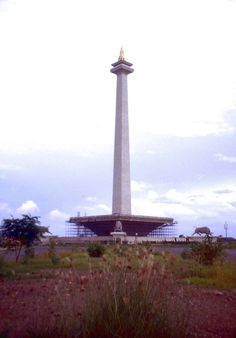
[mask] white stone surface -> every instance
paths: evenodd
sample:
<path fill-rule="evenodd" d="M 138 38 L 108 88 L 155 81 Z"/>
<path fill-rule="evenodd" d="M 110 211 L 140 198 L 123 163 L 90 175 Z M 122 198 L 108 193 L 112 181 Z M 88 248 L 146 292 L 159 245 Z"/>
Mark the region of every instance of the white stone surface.
<path fill-rule="evenodd" d="M 128 106 L 128 98 L 127 75 L 134 70 L 128 66 L 132 65 L 125 61 L 113 64 L 114 68 L 110 70 L 117 75 L 116 104 L 115 136 L 114 155 L 113 185 L 113 190 L 112 213 L 124 214 L 131 215 L 131 199 L 130 176 L 130 161 L 129 138 L 129 129 Z"/>

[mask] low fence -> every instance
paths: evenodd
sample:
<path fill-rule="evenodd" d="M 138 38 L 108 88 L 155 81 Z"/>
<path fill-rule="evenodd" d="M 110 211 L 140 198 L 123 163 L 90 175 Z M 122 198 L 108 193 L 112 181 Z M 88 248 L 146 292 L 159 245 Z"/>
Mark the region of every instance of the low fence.
<path fill-rule="evenodd" d="M 119 241 L 130 244 L 135 244 L 148 243 L 152 244 L 159 243 L 179 243 L 183 244 L 186 243 L 203 242 L 206 236 L 201 236 L 179 237 L 154 237 L 132 236 L 127 236 L 116 234 L 117 235 L 109 236 L 83 237 L 59 237 L 55 236 L 48 238 L 44 238 L 42 242 L 43 245 L 48 245 L 50 238 L 54 239 L 57 245 L 73 245 L 84 244 L 94 242 L 112 243 L 115 241 Z M 215 237 L 211 237 L 213 242 L 217 242 L 218 237 L 214 236 Z"/>

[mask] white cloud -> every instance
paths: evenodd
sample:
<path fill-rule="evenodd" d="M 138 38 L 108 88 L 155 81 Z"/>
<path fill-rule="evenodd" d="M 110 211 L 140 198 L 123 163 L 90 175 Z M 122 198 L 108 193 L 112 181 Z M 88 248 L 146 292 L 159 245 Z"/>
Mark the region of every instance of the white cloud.
<path fill-rule="evenodd" d="M 97 204 L 96 207 L 97 208 L 102 210 L 106 212 L 110 212 L 109 213 L 111 212 L 111 208 L 105 204 L 101 203 L 102 204 Z"/>
<path fill-rule="evenodd" d="M 90 202 L 94 202 L 98 199 L 94 196 L 89 196 L 85 198 L 86 201 Z"/>
<path fill-rule="evenodd" d="M 104 212 L 110 214 L 111 212 L 111 208 L 106 204 L 102 202 L 94 204 L 83 204 L 77 205 L 75 209 L 78 213 L 79 210 L 81 216 L 86 215 L 98 215 L 102 213 L 103 214 Z M 97 199 L 96 200 L 97 202 Z"/>
<path fill-rule="evenodd" d="M 216 153 L 218 154 L 215 154 L 215 157 L 220 161 L 231 163 L 236 163 L 236 157 L 234 156 L 227 156 L 220 153 Z"/>
<path fill-rule="evenodd" d="M 217 122 L 212 118 L 207 121 L 201 119 L 201 117 L 197 120 L 188 121 L 185 119 L 177 116 L 172 118 L 171 114 L 168 112 L 167 116 L 157 123 L 159 125 L 154 124 L 150 124 L 142 129 L 142 133 L 145 131 L 154 136 L 156 134 L 164 136 L 165 135 L 171 136 L 186 137 L 203 137 L 209 135 L 222 135 L 231 133 L 235 131 L 234 127 L 225 122 L 223 117 L 219 118 Z"/>
<path fill-rule="evenodd" d="M 206 219 L 219 217 L 220 216 L 233 215 L 236 210 L 235 206 L 236 204 L 236 186 L 232 186 L 228 187 L 219 187 L 209 188 L 200 190 L 184 191 L 177 191 L 174 189 L 167 191 L 165 195 L 158 195 L 155 190 L 143 189 L 142 194 L 138 193 L 134 193 L 132 199 L 133 213 L 157 216 L 172 217 L 178 221 L 181 220 L 197 221 L 199 219 L 206 218 Z M 227 193 L 219 193 L 219 191 L 227 191 Z"/>
<path fill-rule="evenodd" d="M 65 221 L 69 219 L 70 217 L 70 215 L 57 209 L 53 209 L 55 210 L 50 211 L 49 215 L 50 219 L 55 220 L 61 221 Z"/>
<path fill-rule="evenodd" d="M 110 63 L 117 61 L 121 39 L 124 46 L 127 60 L 133 62 L 135 71 L 129 78 L 129 98 L 130 142 L 132 148 L 145 151 L 154 162 L 156 151 L 158 168 L 158 157 L 162 151 L 157 142 L 167 135 L 174 135 L 185 137 L 228 134 L 235 132 L 235 116 L 232 109 L 235 105 L 236 44 L 231 42 L 235 40 L 236 22 L 236 2 L 219 0 L 196 1 L 180 0 L 159 1 L 149 0 L 147 5 L 141 1 L 135 2 L 135 15 L 133 15 L 133 2 L 121 0 L 121 5 L 115 8 L 117 16 L 113 15 L 115 3 L 106 1 L 69 1 L 67 5 L 61 0 L 38 1 L 32 0 L 0 1 L 0 43 L 1 47 L 0 60 L 0 108 L 1 114 L 0 147 L 5 153 L 25 151 L 37 153 L 46 150 L 67 151 L 72 151 L 81 157 L 112 153 L 114 135 L 116 77 L 109 72 Z M 216 215 L 225 210 L 231 211 L 234 202 L 232 194 L 228 194 L 231 201 L 203 189 L 194 197 L 195 191 L 169 191 L 164 197 L 150 183 L 132 181 L 133 209 L 141 213 L 170 215 L 196 217 L 200 215 Z M 74 203 L 81 203 L 81 211 L 97 213 L 109 210 L 100 193 L 101 201 L 90 195 L 82 201 L 76 195 Z M 0 166 L 0 180 L 7 178 L 7 172 L 21 169 L 4 161 Z M 215 165 L 221 166 L 219 160 L 235 164 L 235 156 L 216 155 Z M 63 218 L 66 214 L 61 211 L 59 203 L 53 217 Z M 77 165 L 76 173 L 72 178 L 79 187 L 80 169 Z M 17 196 L 13 179 L 7 193 Z M 147 172 L 146 164 L 142 163 L 137 170 Z M 228 180 L 221 171 L 218 181 Z M 80 186 L 81 194 L 91 194 Z M 152 71 L 147 71 L 147 64 L 153 65 Z M 172 183 L 177 179 L 173 169 Z M 44 134 L 35 132 L 36 125 Z M 96 60 L 97 67 L 90 67 Z M 228 117 L 223 114 L 231 109 Z M 53 205 L 47 207 L 47 211 L 53 209 Z M 189 160 L 195 155 L 193 151 Z M 206 137 L 206 151 L 208 146 Z"/>
<path fill-rule="evenodd" d="M 150 200 L 146 197 L 141 198 L 141 197 L 132 199 L 132 205 L 133 213 L 136 214 L 152 216 L 167 217 L 173 217 L 174 219 L 180 216 L 190 217 L 196 217 L 196 213 L 190 208 L 187 206 L 175 203 L 171 204 L 159 201 L 157 202 Z"/>
<path fill-rule="evenodd" d="M 173 201 L 185 206 L 192 210 L 197 218 L 204 217 L 217 217 L 221 213 L 229 212 L 234 211 L 234 207 L 230 204 L 236 201 L 236 190 L 232 193 L 226 194 L 218 194 L 213 191 L 209 189 L 205 189 L 202 191 L 181 193 L 174 190 L 167 192 L 166 197 L 170 200 L 168 201 Z M 184 213 L 182 217 L 185 217 Z"/>
<path fill-rule="evenodd" d="M 3 213 L 11 213 L 12 212 L 10 208 L 7 203 L 3 202 L 4 203 L 0 203 L 0 212 Z"/>
<path fill-rule="evenodd" d="M 5 171 L 20 171 L 24 169 L 20 166 L 12 164 L 0 163 L 0 170 Z"/>
<path fill-rule="evenodd" d="M 113 15 L 113 5 L 108 6 L 107 0 L 84 2 L 70 1 L 67 7 L 63 1 L 42 1 L 23 0 L 14 2 L 5 1 L 4 9 L 0 11 L 1 34 L 0 39 L 1 50 L 0 61 L 1 120 L 0 147 L 13 151 L 47 149 L 73 149 L 82 154 L 101 151 L 110 151 L 113 138 L 115 87 L 115 77 L 109 73 L 109 64 L 117 60 L 121 39 L 124 43 L 127 59 L 134 63 L 135 73 L 130 76 L 129 95 L 131 126 L 133 133 L 133 142 L 137 142 L 137 136 L 142 139 L 145 132 L 160 135 L 200 136 L 232 132 L 233 127 L 225 122 L 222 116 L 223 112 L 234 105 L 235 94 L 236 48 L 234 42 L 236 6 L 231 6 L 230 2 L 213 0 L 190 2 L 184 0 L 156 1 L 150 1 L 148 6 L 141 2 L 135 5 L 136 15 L 131 17 L 133 10 L 133 3 L 125 3 L 126 11 L 125 16 L 122 11 L 123 5 L 116 9 L 117 16 Z M 95 53 L 98 66 L 95 72 L 86 66 L 93 62 Z M 146 62 L 148 54 L 148 64 L 154 64 L 151 73 L 147 71 Z M 36 123 L 39 130 L 44 130 L 44 137 L 34 131 Z M 51 138 L 52 128 L 55 134 Z M 91 13 L 91 2 L 94 9 Z M 122 15 L 122 26 L 119 20 Z M 53 128 L 57 120 L 57 128 Z"/>
<path fill-rule="evenodd" d="M 134 181 L 136 180 L 131 180 L 131 191 L 136 193 L 137 192 L 141 192 L 145 191 L 148 187 L 148 184 L 144 182 L 140 181 L 142 182 Z"/>
<path fill-rule="evenodd" d="M 39 212 L 40 209 L 39 208 L 35 202 L 31 200 L 29 200 L 25 202 L 18 208 L 17 208 L 16 212 L 19 213 L 23 213 L 21 214 L 28 213 L 34 213 Z"/>
<path fill-rule="evenodd" d="M 155 155 L 156 153 L 157 152 L 151 149 L 147 149 L 149 150 L 146 150 L 146 153 L 150 155 Z"/>
<path fill-rule="evenodd" d="M 147 192 L 147 196 L 149 200 L 151 200 L 155 201 L 159 196 L 157 192 L 153 190 L 148 190 Z"/>

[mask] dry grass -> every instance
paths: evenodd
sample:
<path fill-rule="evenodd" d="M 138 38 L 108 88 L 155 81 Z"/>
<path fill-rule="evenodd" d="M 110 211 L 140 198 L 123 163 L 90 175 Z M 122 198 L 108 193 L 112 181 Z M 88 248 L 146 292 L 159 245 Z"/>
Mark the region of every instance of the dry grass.
<path fill-rule="evenodd" d="M 64 254 L 57 269 L 41 272 L 36 269 L 34 273 L 40 273 L 40 279 L 35 283 L 31 280 L 21 284 L 23 289 L 11 289 L 8 296 L 10 307 L 6 306 L 5 320 L 0 327 L 0 337 L 42 338 L 62 337 L 101 338 L 120 337 L 124 338 L 133 337 L 164 337 L 202 337 L 193 327 L 193 314 L 196 322 L 201 322 L 203 318 L 197 318 L 202 301 L 193 289 L 179 282 L 183 279 L 194 283 L 196 277 L 202 280 L 213 279 L 223 280 L 224 276 L 223 269 L 227 268 L 229 281 L 235 282 L 235 270 L 230 274 L 230 265 L 204 267 L 195 262 L 166 254 L 153 255 L 151 249 L 143 247 L 123 247 L 117 246 L 115 250 L 109 251 L 101 258 L 89 258 L 85 253 L 71 253 L 73 264 L 62 270 L 62 261 L 69 256 Z M 82 271 L 76 267 L 81 267 L 81 260 L 86 266 L 86 270 Z M 45 274 L 50 273 L 51 279 L 45 279 Z M 13 322 L 15 323 L 15 328 L 11 327 Z M 47 259 L 46 255 L 40 259 Z M 15 322 L 11 318 L 18 318 Z M 218 317 L 216 312 L 214 318 Z"/>
<path fill-rule="evenodd" d="M 88 274 L 80 276 L 74 269 L 67 272 L 58 272 L 57 281 L 55 286 L 58 308 L 56 312 L 52 310 L 51 321 L 46 320 L 36 312 L 34 318 L 26 324 L 29 337 L 54 337 L 58 335 L 62 337 L 84 337 L 88 338 L 133 337 L 187 337 L 188 325 L 188 320 L 187 316 L 189 303 L 187 299 L 186 290 L 175 282 L 173 275 L 167 271 L 165 263 L 155 262 L 154 256 L 145 249 L 139 249 L 134 253 L 128 251 L 123 257 L 109 258 L 104 256 L 98 270 L 91 269 Z"/>

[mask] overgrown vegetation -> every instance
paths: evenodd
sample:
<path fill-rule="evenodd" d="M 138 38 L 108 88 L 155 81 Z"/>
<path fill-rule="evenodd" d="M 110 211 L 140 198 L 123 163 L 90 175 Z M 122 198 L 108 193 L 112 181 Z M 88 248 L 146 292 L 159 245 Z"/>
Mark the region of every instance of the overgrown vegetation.
<path fill-rule="evenodd" d="M 87 249 L 87 251 L 90 257 L 100 257 L 105 253 L 105 249 L 104 245 L 103 245 L 99 243 L 93 243 L 89 244 L 89 245 Z"/>
<path fill-rule="evenodd" d="M 48 255 L 51 260 L 51 261 L 53 265 L 57 265 L 60 261 L 60 257 L 57 255 L 56 250 L 56 243 L 54 239 L 52 238 L 49 239 L 48 251 Z"/>
<path fill-rule="evenodd" d="M 88 254 L 86 248 L 79 248 L 59 253 L 56 248 L 54 240 L 49 243 L 48 250 L 43 254 L 30 259 L 24 265 L 24 258 L 17 263 L 3 259 L 0 263 L 0 272 L 5 270 L 4 277 L 19 278 L 39 278 L 43 280 L 50 278 L 49 287 L 47 291 L 47 301 L 34 299 L 34 307 L 33 314 L 25 323 L 28 337 L 80 337 L 84 338 L 129 337 L 188 337 L 188 318 L 191 295 L 191 289 L 184 284 L 190 284 L 227 289 L 236 289 L 236 264 L 224 263 L 214 260 L 213 264 L 202 264 L 202 261 L 195 258 L 184 258 L 155 250 L 150 246 L 123 246 L 118 245 L 106 247 L 106 254 L 96 258 Z M 54 257 L 58 257 L 58 264 L 53 263 Z"/>
<path fill-rule="evenodd" d="M 40 238 L 44 237 L 44 234 L 49 232 L 48 228 L 40 225 L 39 217 L 35 216 L 26 215 L 22 215 L 22 218 L 16 218 L 12 217 L 12 218 L 3 220 L 0 229 L 0 238 L 1 246 L 11 249 L 15 250 L 16 254 L 16 262 L 18 261 L 22 248 L 24 247 L 26 248 L 25 255 L 25 262 L 27 262 L 32 252 L 32 247 L 35 242 L 40 241 Z"/>
<path fill-rule="evenodd" d="M 124 338 L 135 337 L 166 337 L 183 337 L 188 335 L 188 291 L 181 286 L 177 284 L 173 274 L 168 270 L 165 262 L 157 262 L 153 254 L 142 248 L 135 251 L 130 251 L 123 257 L 109 258 L 105 256 L 101 261 L 99 269 L 91 269 L 86 275 L 78 275 L 75 270 L 71 270 L 66 276 L 64 272 L 58 274 L 56 285 L 58 292 L 58 300 L 60 311 L 56 313 L 56 321 L 53 316 L 52 321 L 46 321 L 36 318 L 32 321 L 33 325 L 29 331 L 29 337 L 54 337 L 58 335 L 62 337 L 103 338 L 120 337 Z M 65 294 L 59 291 L 63 289 L 67 290 Z"/>
<path fill-rule="evenodd" d="M 214 244 L 211 236 L 206 236 L 203 242 L 199 243 L 195 243 L 192 245 L 190 250 L 186 250 L 182 253 L 182 257 L 185 258 L 192 258 L 198 262 L 199 263 L 206 265 L 211 265 L 218 259 L 222 259 L 223 257 L 223 248 L 222 244 L 217 242 L 215 243 Z"/>
<path fill-rule="evenodd" d="M 134 267 L 139 259 L 134 253 L 138 250 L 145 249 L 154 254 L 154 261 L 160 263 L 165 262 L 166 267 L 178 280 L 203 286 L 209 286 L 228 289 L 232 288 L 236 288 L 236 266 L 232 263 L 223 263 L 222 259 L 216 259 L 212 265 L 204 265 L 192 257 L 191 250 L 187 250 L 188 254 L 183 253 L 184 259 L 178 255 L 173 255 L 160 251 L 160 247 L 144 246 L 136 246 L 132 247 L 124 245 L 111 245 L 105 246 L 106 254 L 95 259 L 92 255 L 90 260 L 86 249 L 82 247 L 64 249 L 62 253 L 58 251 L 53 239 L 49 244 L 44 254 L 34 256 L 34 258 L 30 257 L 27 258 L 27 265 L 24 256 L 20 259 L 17 264 L 8 259 L 3 259 L 6 252 L 1 254 L 2 258 L 2 262 L 0 265 L 0 275 L 11 278 L 23 278 L 25 273 L 30 274 L 34 277 L 43 274 L 43 270 L 47 269 L 67 269 L 71 268 L 82 270 L 95 269 L 99 269 L 101 264 L 107 257 L 115 262 L 118 256 L 121 260 L 132 253 L 132 266 Z"/>

